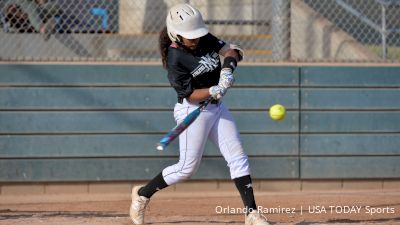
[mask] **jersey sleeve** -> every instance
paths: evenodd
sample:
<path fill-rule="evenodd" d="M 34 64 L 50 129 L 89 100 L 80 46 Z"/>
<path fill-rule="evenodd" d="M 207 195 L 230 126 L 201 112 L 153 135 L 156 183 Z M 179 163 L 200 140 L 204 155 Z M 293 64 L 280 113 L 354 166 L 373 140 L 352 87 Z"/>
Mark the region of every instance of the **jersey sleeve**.
<path fill-rule="evenodd" d="M 192 78 L 191 74 L 186 71 L 179 66 L 179 64 L 172 64 L 168 66 L 168 78 L 171 85 L 175 90 L 177 92 L 178 98 L 186 98 L 190 96 L 193 93 Z"/>
<path fill-rule="evenodd" d="M 226 44 L 226 42 L 222 40 L 219 39 L 210 33 L 209 33 L 206 38 L 207 38 L 207 43 L 211 46 L 214 51 L 218 53 Z"/>

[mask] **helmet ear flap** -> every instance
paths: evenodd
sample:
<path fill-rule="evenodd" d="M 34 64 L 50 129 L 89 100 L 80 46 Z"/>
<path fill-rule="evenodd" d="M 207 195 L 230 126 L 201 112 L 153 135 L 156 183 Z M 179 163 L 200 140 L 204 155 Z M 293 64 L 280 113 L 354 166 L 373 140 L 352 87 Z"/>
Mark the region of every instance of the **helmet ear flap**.
<path fill-rule="evenodd" d="M 168 35 L 171 41 L 176 42 L 177 40 L 177 34 L 176 34 L 168 29 L 169 28 L 167 25 L 167 29 Z"/>
<path fill-rule="evenodd" d="M 183 42 L 182 36 L 178 35 L 176 35 L 176 41 L 178 44 L 182 44 Z"/>
<path fill-rule="evenodd" d="M 168 35 L 170 37 L 171 41 L 173 41 L 179 44 L 182 44 L 183 42 L 182 36 L 177 34 L 173 32 L 168 31 Z M 168 30 L 168 28 L 166 29 Z"/>

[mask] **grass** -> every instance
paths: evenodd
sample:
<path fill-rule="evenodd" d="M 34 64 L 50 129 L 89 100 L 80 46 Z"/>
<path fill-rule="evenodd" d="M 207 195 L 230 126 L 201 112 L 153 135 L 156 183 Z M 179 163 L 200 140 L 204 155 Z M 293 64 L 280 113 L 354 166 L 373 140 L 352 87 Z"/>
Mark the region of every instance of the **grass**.
<path fill-rule="evenodd" d="M 388 46 L 387 51 L 387 60 L 394 60 L 399 61 L 400 59 L 400 47 L 390 46 Z M 383 53 L 382 52 L 382 46 L 380 45 L 369 45 L 367 47 L 380 57 L 382 58 Z"/>

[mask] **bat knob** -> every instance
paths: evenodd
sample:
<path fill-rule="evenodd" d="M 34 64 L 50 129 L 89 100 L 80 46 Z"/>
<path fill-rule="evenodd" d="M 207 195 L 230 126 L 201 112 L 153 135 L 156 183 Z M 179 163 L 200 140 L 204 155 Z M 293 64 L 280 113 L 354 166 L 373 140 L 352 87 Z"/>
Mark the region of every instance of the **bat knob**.
<path fill-rule="evenodd" d="M 156 148 L 157 150 L 162 151 L 164 150 L 164 147 L 160 144 L 158 144 Z"/>

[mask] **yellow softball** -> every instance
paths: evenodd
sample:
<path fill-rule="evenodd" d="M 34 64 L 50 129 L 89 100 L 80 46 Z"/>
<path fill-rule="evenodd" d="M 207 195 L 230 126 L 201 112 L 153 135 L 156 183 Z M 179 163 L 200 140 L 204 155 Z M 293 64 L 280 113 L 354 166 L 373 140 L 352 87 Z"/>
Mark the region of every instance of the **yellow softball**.
<path fill-rule="evenodd" d="M 285 117 L 286 111 L 285 107 L 279 104 L 276 104 L 271 107 L 270 106 L 269 112 L 269 116 L 270 114 L 271 119 L 276 120 L 283 120 Z"/>

